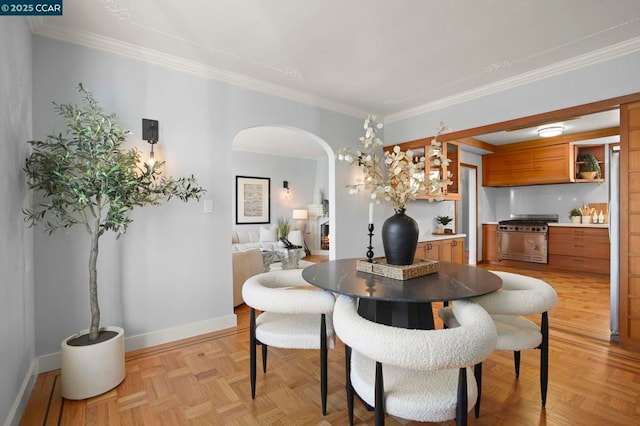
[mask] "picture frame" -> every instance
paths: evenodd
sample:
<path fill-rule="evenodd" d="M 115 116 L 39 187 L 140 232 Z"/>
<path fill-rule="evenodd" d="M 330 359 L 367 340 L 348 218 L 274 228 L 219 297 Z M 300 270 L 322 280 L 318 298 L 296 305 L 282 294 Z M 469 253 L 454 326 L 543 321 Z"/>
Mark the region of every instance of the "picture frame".
<path fill-rule="evenodd" d="M 236 224 L 266 224 L 270 223 L 270 178 L 246 176 L 236 176 Z"/>

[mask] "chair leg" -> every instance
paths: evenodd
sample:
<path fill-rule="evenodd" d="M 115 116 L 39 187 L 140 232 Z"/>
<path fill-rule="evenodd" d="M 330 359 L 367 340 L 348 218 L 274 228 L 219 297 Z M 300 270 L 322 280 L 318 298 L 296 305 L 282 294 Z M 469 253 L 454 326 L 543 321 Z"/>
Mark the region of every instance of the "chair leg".
<path fill-rule="evenodd" d="M 257 346 L 256 337 L 256 324 L 255 309 L 251 307 L 250 312 L 250 371 L 251 389 L 252 399 L 255 399 L 256 385 L 256 344 Z"/>
<path fill-rule="evenodd" d="M 474 366 L 474 374 L 477 385 L 477 400 L 475 406 L 475 417 L 477 418 L 479 417 L 481 400 L 482 388 L 482 363 L 479 363 Z"/>
<path fill-rule="evenodd" d="M 375 426 L 384 426 L 384 387 L 382 369 L 382 365 L 380 362 L 376 362 L 375 390 L 375 409 L 374 413 L 375 419 Z"/>
<path fill-rule="evenodd" d="M 548 315 L 546 311 L 542 315 L 541 326 L 542 340 L 541 347 L 540 374 L 541 396 L 542 406 L 544 407 L 546 405 L 546 401 L 548 382 L 548 366 L 549 344 Z"/>
<path fill-rule="evenodd" d="M 519 377 L 520 363 L 520 351 L 514 351 L 514 359 L 515 375 L 517 379 Z"/>
<path fill-rule="evenodd" d="M 326 415 L 327 405 L 327 354 L 328 356 L 327 349 L 326 322 L 326 315 L 322 313 L 321 318 L 321 328 L 320 332 L 321 338 L 320 343 L 321 365 L 321 389 L 322 411 L 323 416 Z"/>
<path fill-rule="evenodd" d="M 467 409 L 468 405 L 467 382 L 467 371 L 466 367 L 459 368 L 459 373 L 457 393 L 456 414 L 456 426 L 462 426 L 467 424 Z"/>
<path fill-rule="evenodd" d="M 351 352 L 351 348 L 347 345 L 345 345 L 345 364 L 346 390 L 348 411 L 349 421 L 349 426 L 353 426 L 354 406 L 354 391 L 351 382 L 350 376 Z"/>
<path fill-rule="evenodd" d="M 262 345 L 262 359 L 263 369 L 263 373 L 266 373 L 267 363 L 267 359 L 268 345 L 264 344 L 260 344 Z"/>

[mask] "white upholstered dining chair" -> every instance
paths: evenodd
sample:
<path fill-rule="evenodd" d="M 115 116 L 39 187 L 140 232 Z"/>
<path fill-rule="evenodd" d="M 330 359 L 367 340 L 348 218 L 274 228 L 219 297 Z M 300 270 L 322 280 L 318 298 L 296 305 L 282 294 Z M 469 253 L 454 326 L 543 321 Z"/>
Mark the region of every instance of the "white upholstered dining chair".
<path fill-rule="evenodd" d="M 258 344 L 262 345 L 263 373 L 267 371 L 267 346 L 292 349 L 320 349 L 321 367 L 321 394 L 322 414 L 326 415 L 327 393 L 327 355 L 328 347 L 334 348 L 334 331 L 332 323 L 332 316 L 335 300 L 333 293 L 318 289 L 312 286 L 303 279 L 301 268 L 267 272 L 251 277 L 244 283 L 242 290 L 243 299 L 250 308 L 250 369 L 252 398 L 255 399 L 256 387 L 256 349 Z M 256 315 L 256 311 L 261 311 L 260 315 Z"/>
<path fill-rule="evenodd" d="M 467 367 L 481 362 L 491 353 L 495 345 L 496 331 L 492 320 L 485 310 L 477 304 L 465 301 L 456 302 L 453 309 L 461 325 L 457 329 L 434 330 L 420 330 L 400 328 L 375 323 L 358 315 L 356 302 L 353 298 L 342 295 L 337 299 L 334 310 L 334 325 L 337 335 L 345 344 L 347 378 L 347 395 L 349 423 L 353 425 L 353 401 L 354 391 L 367 404 L 375 409 L 375 425 L 384 425 L 384 413 L 410 420 L 437 422 L 455 418 L 458 425 L 466 424 L 467 413 L 474 405 L 477 393 L 475 379 Z"/>
<path fill-rule="evenodd" d="M 543 280 L 519 274 L 499 271 L 490 271 L 502 278 L 503 284 L 501 290 L 471 299 L 485 308 L 495 322 L 497 333 L 496 350 L 506 350 L 514 352 L 515 377 L 519 377 L 520 361 L 520 351 L 530 349 L 540 349 L 540 386 L 542 407 L 546 404 L 548 381 L 548 362 L 549 346 L 548 311 L 557 305 L 557 295 L 554 289 Z M 450 306 L 439 310 L 438 314 L 447 327 L 457 327 L 459 320 Z M 474 373 L 478 384 L 479 397 L 475 409 L 475 416 L 479 417 L 482 380 L 482 363 L 476 365 Z M 541 315 L 540 326 L 528 319 L 523 315 Z"/>

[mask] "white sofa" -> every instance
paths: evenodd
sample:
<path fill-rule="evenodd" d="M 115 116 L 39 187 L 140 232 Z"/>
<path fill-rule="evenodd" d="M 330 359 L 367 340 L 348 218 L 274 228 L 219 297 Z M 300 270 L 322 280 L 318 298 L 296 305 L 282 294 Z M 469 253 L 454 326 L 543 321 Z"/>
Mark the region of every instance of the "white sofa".
<path fill-rule="evenodd" d="M 232 252 L 254 248 L 271 250 L 285 246 L 277 240 L 277 232 L 273 232 L 272 229 L 263 228 L 258 230 L 240 230 L 232 232 Z M 302 235 L 301 231 L 297 230 L 293 230 L 288 233 L 288 238 L 291 243 L 295 245 L 303 246 Z"/>
<path fill-rule="evenodd" d="M 234 307 L 243 303 L 242 294 L 242 286 L 247 279 L 257 274 L 265 272 L 262 254 L 258 248 L 251 248 L 243 250 L 237 250 L 232 252 L 233 284 L 233 291 Z M 299 268 L 303 268 L 313 263 L 301 260 L 299 262 Z M 279 262 L 270 266 L 270 270 L 281 270 L 281 265 Z"/>

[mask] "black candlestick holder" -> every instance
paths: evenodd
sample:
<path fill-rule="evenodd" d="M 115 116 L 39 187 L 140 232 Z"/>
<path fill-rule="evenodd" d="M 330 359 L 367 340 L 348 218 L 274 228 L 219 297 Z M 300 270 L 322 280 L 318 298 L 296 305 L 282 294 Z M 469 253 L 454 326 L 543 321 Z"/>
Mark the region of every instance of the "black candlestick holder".
<path fill-rule="evenodd" d="M 370 264 L 374 255 L 372 243 L 372 239 L 374 227 L 374 224 L 370 223 L 368 226 L 369 243 L 368 250 L 366 254 L 366 255 Z"/>

